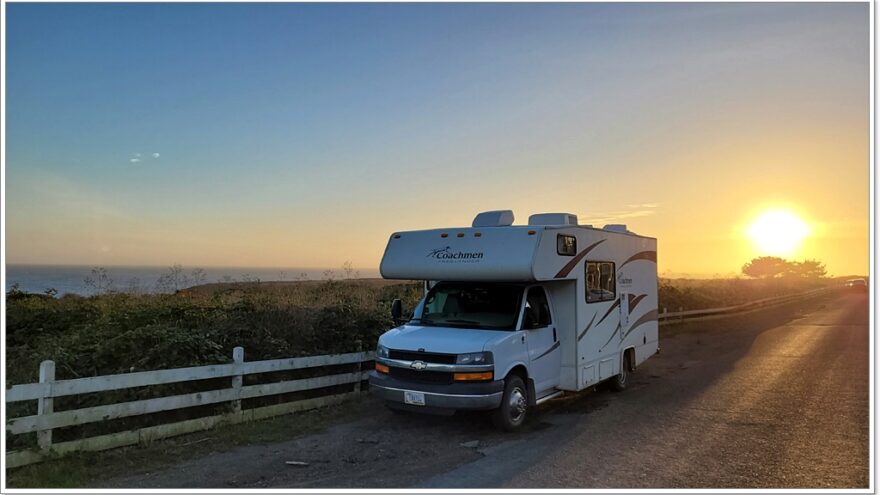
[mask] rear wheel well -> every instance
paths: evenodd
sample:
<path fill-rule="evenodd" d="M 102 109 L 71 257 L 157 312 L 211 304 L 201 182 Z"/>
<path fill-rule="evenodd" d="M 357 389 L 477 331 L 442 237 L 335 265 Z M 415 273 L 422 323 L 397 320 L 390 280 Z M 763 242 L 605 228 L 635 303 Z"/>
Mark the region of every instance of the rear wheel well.
<path fill-rule="evenodd" d="M 629 366 L 627 371 L 633 372 L 636 370 L 635 359 L 635 347 L 629 347 L 623 351 L 622 356 L 622 360 L 621 366 L 628 362 Z"/>

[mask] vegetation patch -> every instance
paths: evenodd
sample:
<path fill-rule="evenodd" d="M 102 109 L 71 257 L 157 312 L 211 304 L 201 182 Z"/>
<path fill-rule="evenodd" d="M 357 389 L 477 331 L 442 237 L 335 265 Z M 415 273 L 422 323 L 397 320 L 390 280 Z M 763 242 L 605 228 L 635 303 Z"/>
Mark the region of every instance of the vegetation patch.
<path fill-rule="evenodd" d="M 232 348 L 242 346 L 248 361 L 373 350 L 379 335 L 393 326 L 389 310 L 392 299 L 401 298 L 406 312 L 412 309 L 422 295 L 422 283 L 359 279 L 327 280 L 322 281 L 213 283 L 156 294 L 107 290 L 92 296 L 28 294 L 14 288 L 6 294 L 7 310 L 7 388 L 15 384 L 37 382 L 40 361 L 55 360 L 57 380 L 150 370 L 174 368 L 231 362 Z M 763 261 L 759 264 L 788 267 L 782 274 L 748 278 L 700 280 L 659 279 L 660 312 L 731 306 L 763 298 L 803 291 L 830 283 L 819 276 L 794 276 L 791 265 Z M 229 387 L 225 378 L 57 398 L 54 410 L 59 411 Z M 56 429 L 54 441 L 64 441 L 167 422 L 223 413 L 228 404 L 220 404 Z M 8 418 L 36 414 L 36 400 L 6 405 Z M 8 436 L 8 451 L 35 446 L 35 434 Z M 278 377 L 247 377 L 249 384 L 255 380 L 300 378 L 325 370 L 295 370 Z M 244 405 L 254 407 L 297 397 L 275 397 Z"/>

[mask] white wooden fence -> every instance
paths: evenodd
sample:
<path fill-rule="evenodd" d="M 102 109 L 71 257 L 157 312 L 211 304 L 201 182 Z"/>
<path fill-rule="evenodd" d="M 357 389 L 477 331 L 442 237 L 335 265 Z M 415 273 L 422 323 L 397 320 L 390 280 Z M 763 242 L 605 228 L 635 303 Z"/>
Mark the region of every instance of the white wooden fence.
<path fill-rule="evenodd" d="M 140 372 L 55 381 L 55 362 L 46 360 L 40 364 L 39 383 L 15 385 L 5 392 L 6 403 L 37 400 L 37 415 L 6 419 L 7 436 L 36 432 L 38 449 L 6 452 L 6 467 L 11 468 L 38 462 L 48 457 L 78 451 L 95 451 L 136 444 L 145 444 L 157 439 L 209 429 L 222 424 L 232 424 L 335 404 L 360 393 L 360 383 L 367 378 L 368 371 L 363 369 L 362 363 L 373 359 L 373 352 L 367 352 L 244 362 L 244 348 L 236 347 L 233 352 L 233 363 Z M 57 443 L 52 438 L 53 429 L 178 409 L 229 402 L 230 411 L 222 414 Z M 55 412 L 53 398 L 140 387 L 230 377 L 230 387 L 220 389 Z M 357 371 L 309 378 L 243 386 L 243 376 L 256 374 L 346 364 L 357 365 Z M 245 399 L 325 388 L 345 384 L 353 384 L 352 391 L 242 410 L 241 401 Z"/>

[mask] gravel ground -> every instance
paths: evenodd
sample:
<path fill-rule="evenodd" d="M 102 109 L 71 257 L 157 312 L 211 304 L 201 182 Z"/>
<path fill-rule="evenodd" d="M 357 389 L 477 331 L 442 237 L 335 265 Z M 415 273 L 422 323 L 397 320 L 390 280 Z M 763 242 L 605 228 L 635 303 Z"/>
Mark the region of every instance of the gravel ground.
<path fill-rule="evenodd" d="M 658 488 L 713 487 L 736 488 L 855 488 L 868 486 L 869 411 L 868 310 L 866 294 L 843 294 L 830 299 L 799 302 L 739 316 L 660 328 L 662 352 L 641 365 L 627 391 L 618 394 L 603 390 L 574 394 L 545 404 L 532 415 L 525 431 L 509 435 L 495 431 L 484 414 L 459 414 L 450 418 L 392 414 L 376 401 L 364 401 L 362 419 L 334 426 L 323 432 L 280 443 L 250 446 L 211 454 L 159 472 L 111 480 L 102 487 L 153 488 L 328 488 L 361 487 Z M 307 466 L 286 465 L 286 461 L 307 462 Z"/>

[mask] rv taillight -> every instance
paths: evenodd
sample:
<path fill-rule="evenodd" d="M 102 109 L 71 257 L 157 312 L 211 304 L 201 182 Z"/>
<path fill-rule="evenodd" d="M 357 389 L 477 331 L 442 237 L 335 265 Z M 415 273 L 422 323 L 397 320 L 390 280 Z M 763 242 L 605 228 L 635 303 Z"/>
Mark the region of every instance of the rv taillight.
<path fill-rule="evenodd" d="M 474 235 L 474 237 L 481 237 L 482 234 L 479 232 L 475 232 Z"/>
<path fill-rule="evenodd" d="M 399 234 L 394 234 L 393 237 L 394 239 L 398 239 L 402 236 Z"/>
<path fill-rule="evenodd" d="M 454 373 L 453 376 L 454 381 L 483 381 L 492 380 L 494 377 L 493 371 L 488 372 L 470 373 Z"/>
<path fill-rule="evenodd" d="M 389 367 L 386 365 L 380 363 L 376 363 L 375 366 L 376 371 L 380 372 L 381 373 L 388 374 L 389 372 Z"/>
<path fill-rule="evenodd" d="M 441 233 L 441 238 L 445 238 L 449 236 L 448 235 L 447 233 Z"/>
<path fill-rule="evenodd" d="M 536 231 L 532 230 L 529 230 L 528 233 L 528 235 L 532 235 L 536 234 Z"/>
<path fill-rule="evenodd" d="M 464 237 L 464 233 L 459 233 L 458 232 L 457 237 L 460 238 Z"/>

